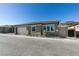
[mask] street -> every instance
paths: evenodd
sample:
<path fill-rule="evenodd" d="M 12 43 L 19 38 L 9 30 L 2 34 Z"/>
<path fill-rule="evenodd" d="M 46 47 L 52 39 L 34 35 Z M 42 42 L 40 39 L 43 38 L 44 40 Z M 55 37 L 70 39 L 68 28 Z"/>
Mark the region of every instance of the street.
<path fill-rule="evenodd" d="M 79 39 L 75 39 L 71 40 L 67 38 L 61 38 L 63 39 L 59 38 L 43 38 L 37 37 L 39 38 L 35 37 L 25 36 L 18 35 L 14 35 L 8 34 L 10 35 L 4 34 L 0 34 L 0 56 L 79 56 Z"/>

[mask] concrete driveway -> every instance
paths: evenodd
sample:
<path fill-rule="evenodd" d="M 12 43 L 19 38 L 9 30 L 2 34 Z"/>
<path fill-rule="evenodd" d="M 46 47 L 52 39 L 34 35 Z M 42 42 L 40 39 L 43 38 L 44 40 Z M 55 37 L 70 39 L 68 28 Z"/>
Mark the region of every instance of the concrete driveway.
<path fill-rule="evenodd" d="M 0 34 L 0 56 L 79 56 L 79 40 L 75 38 L 72 40 L 71 40 L 67 38 L 68 39 L 60 38 L 43 38 L 37 37 L 39 38 L 35 37 L 25 36 L 16 35 L 12 35 L 8 34 L 10 35 L 4 34 Z"/>

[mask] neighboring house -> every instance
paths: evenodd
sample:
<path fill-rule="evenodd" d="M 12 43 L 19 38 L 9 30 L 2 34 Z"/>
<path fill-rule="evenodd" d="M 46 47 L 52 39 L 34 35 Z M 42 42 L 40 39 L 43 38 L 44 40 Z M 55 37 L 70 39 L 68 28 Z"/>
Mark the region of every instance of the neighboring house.
<path fill-rule="evenodd" d="M 5 26 L 0 26 L 0 33 L 13 33 L 14 31 L 14 27 L 9 25 L 3 25 Z"/>
<path fill-rule="evenodd" d="M 71 37 L 79 37 L 79 25 L 75 25 L 77 26 L 68 27 L 68 36 Z"/>
<path fill-rule="evenodd" d="M 41 22 L 35 22 L 27 24 L 15 25 L 15 34 L 24 35 L 37 36 L 41 36 L 46 37 L 44 36 L 51 37 L 59 36 L 58 32 L 59 34 L 58 29 L 59 21 L 43 21 Z"/>

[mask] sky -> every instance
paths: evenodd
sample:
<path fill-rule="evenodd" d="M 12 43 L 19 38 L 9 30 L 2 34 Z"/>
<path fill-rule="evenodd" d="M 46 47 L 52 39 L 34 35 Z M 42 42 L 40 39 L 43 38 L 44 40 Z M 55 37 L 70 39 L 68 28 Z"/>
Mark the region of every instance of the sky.
<path fill-rule="evenodd" d="M 75 3 L 76 4 L 71 3 L 73 4 L 69 3 L 68 4 L 66 3 L 34 3 L 36 4 L 32 3 L 24 3 L 26 4 L 22 3 L 20 3 L 14 4 L 16 3 L 13 4 L 9 3 L 11 4 L 6 3 L 2 4 L 4 3 L 0 3 L 0 25 L 9 25 L 20 24 L 34 22 L 35 22 L 39 21 L 37 22 L 42 21 L 48 21 L 53 20 L 51 21 L 56 20 L 61 22 L 72 21 L 79 21 L 79 4 Z"/>

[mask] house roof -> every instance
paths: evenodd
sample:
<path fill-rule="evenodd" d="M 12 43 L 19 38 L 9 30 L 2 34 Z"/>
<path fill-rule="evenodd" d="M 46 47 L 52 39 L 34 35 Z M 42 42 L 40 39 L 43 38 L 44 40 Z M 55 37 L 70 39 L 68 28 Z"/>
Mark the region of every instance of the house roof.
<path fill-rule="evenodd" d="M 79 26 L 79 25 L 76 25 L 74 26 L 68 27 L 68 30 L 73 29 L 74 29 L 78 26 Z"/>
<path fill-rule="evenodd" d="M 22 24 L 14 25 L 17 26 L 24 26 L 37 24 L 46 24 L 51 23 L 55 23 L 59 24 L 59 21 L 41 21 L 37 22 L 34 22 Z"/>
<path fill-rule="evenodd" d="M 33 22 L 28 24 L 42 24 L 53 23 L 59 23 L 59 21 L 41 21 L 37 22 Z"/>
<path fill-rule="evenodd" d="M 12 27 L 14 25 L 1 25 L 0 27 Z"/>

